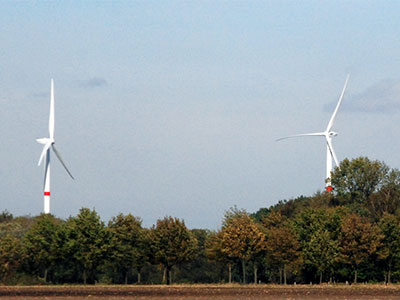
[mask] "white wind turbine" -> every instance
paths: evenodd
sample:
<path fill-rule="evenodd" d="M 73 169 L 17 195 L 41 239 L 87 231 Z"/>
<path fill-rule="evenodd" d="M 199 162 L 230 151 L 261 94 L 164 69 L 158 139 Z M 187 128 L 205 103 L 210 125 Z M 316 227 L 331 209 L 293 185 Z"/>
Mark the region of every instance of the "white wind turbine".
<path fill-rule="evenodd" d="M 39 167 L 44 157 L 46 161 L 45 164 L 44 187 L 44 213 L 50 213 L 50 148 L 52 149 L 63 166 L 71 178 L 74 179 L 72 175 L 66 166 L 62 159 L 60 153 L 56 149 L 54 143 L 55 143 L 54 138 L 54 126 L 55 122 L 54 115 L 54 86 L 53 79 L 51 79 L 51 93 L 50 106 L 49 129 L 49 138 L 42 138 L 36 139 L 38 143 L 43 144 L 44 146 L 38 163 Z"/>
<path fill-rule="evenodd" d="M 339 166 L 339 164 L 334 150 L 332 144 L 332 138 L 338 134 L 331 130 L 333 126 L 334 121 L 343 98 L 347 84 L 349 79 L 349 75 L 347 75 L 345 83 L 337 104 L 332 116 L 331 117 L 327 127 L 325 131 L 323 132 L 299 134 L 288 136 L 276 140 L 279 141 L 285 139 L 296 137 L 307 136 L 324 136 L 326 140 L 327 145 L 327 149 L 326 174 L 326 190 L 331 191 L 332 189 L 330 179 L 333 168 L 332 163 L 332 157 L 335 162 L 336 166 Z"/>

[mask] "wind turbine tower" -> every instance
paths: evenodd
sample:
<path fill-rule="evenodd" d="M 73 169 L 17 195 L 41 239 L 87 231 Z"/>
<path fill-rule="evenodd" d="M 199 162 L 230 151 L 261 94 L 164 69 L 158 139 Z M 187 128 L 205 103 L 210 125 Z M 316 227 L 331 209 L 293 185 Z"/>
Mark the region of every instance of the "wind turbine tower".
<path fill-rule="evenodd" d="M 333 168 L 333 159 L 335 162 L 336 166 L 339 166 L 339 163 L 332 145 L 332 138 L 338 135 L 336 132 L 332 131 L 332 129 L 337 113 L 342 101 L 347 85 L 349 79 L 349 75 L 347 75 L 345 83 L 337 104 L 335 109 L 329 121 L 327 128 L 322 132 L 299 134 L 289 136 L 277 139 L 277 142 L 281 140 L 295 137 L 310 136 L 324 136 L 326 140 L 327 147 L 326 164 L 326 191 L 332 191 L 331 183 L 330 179 Z"/>
<path fill-rule="evenodd" d="M 50 153 L 52 149 L 55 154 L 71 178 L 74 179 L 74 178 L 66 166 L 62 159 L 60 154 L 55 147 L 54 132 L 55 119 L 54 118 L 54 83 L 52 78 L 51 81 L 51 89 L 50 106 L 49 129 L 49 138 L 40 138 L 35 140 L 39 143 L 44 145 L 38 164 L 39 167 L 44 157 L 45 159 L 44 187 L 44 213 L 50 213 Z"/>

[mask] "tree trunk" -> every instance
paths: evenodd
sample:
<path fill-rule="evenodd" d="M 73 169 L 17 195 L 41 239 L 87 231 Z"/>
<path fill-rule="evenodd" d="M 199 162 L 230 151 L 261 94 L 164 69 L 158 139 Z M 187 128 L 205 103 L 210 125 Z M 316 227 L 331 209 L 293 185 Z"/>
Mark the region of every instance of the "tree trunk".
<path fill-rule="evenodd" d="M 287 274 L 286 265 L 285 263 L 283 268 L 284 276 L 284 285 L 288 284 L 287 283 Z"/>
<path fill-rule="evenodd" d="M 320 282 L 318 283 L 322 284 L 323 274 L 322 270 L 321 272 L 320 270 Z"/>
<path fill-rule="evenodd" d="M 390 261 L 388 265 L 387 280 L 387 284 L 390 284 L 391 282 L 391 263 Z"/>
<path fill-rule="evenodd" d="M 85 269 L 83 272 L 83 276 L 82 274 L 83 278 L 83 282 L 86 286 L 87 282 L 87 273 Z"/>
<path fill-rule="evenodd" d="M 167 267 L 164 267 L 163 273 L 163 277 L 162 282 L 164 284 L 168 282 L 166 282 L 167 278 Z"/>
<path fill-rule="evenodd" d="M 279 278 L 279 283 L 281 286 L 282 282 L 282 267 L 279 267 L 279 276 L 280 280 Z"/>
<path fill-rule="evenodd" d="M 166 284 L 169 285 L 171 284 L 171 267 L 167 266 L 166 269 Z"/>
<path fill-rule="evenodd" d="M 244 259 L 242 261 L 242 271 L 243 281 L 242 281 L 244 285 L 246 282 L 246 268 L 245 270 L 246 266 L 246 263 Z"/>
<path fill-rule="evenodd" d="M 257 284 L 257 269 L 258 271 L 257 266 L 254 262 L 253 271 L 254 269 L 254 284 Z"/>
<path fill-rule="evenodd" d="M 124 282 L 126 286 L 128 283 L 128 272 L 125 272 L 125 277 Z"/>
<path fill-rule="evenodd" d="M 232 283 L 232 264 L 230 263 L 228 263 L 228 283 Z"/>
<path fill-rule="evenodd" d="M 357 284 L 357 270 L 355 270 L 354 281 L 355 284 Z"/>
<path fill-rule="evenodd" d="M 44 272 L 44 281 L 47 282 L 48 269 L 46 268 Z"/>
<path fill-rule="evenodd" d="M 140 284 L 141 282 L 141 275 L 140 271 L 138 271 L 137 278 L 137 283 Z"/>

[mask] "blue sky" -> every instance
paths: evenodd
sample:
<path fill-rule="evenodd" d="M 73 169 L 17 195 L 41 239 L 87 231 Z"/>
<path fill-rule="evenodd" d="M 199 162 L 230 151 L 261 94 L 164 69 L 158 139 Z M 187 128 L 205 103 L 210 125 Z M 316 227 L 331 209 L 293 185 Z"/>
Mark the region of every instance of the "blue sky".
<path fill-rule="evenodd" d="M 226 210 L 235 205 L 252 212 L 285 199 L 312 194 L 324 188 L 325 160 L 325 143 L 318 138 L 288 140 L 276 143 L 274 139 L 291 134 L 320 131 L 325 129 L 348 73 L 351 77 L 344 100 L 333 129 L 340 134 L 332 141 L 339 159 L 363 156 L 384 161 L 393 168 L 400 168 L 399 148 L 400 68 L 400 4 L 396 1 L 121 1 L 106 2 L 84 1 L 30 2 L 2 1 L 0 5 L 0 99 L 2 124 L 0 134 L 3 140 L 0 156 L 3 161 L 0 171 L 2 195 L 0 209 L 6 209 L 16 215 L 38 215 L 43 209 L 42 188 L 43 168 L 36 165 L 42 148 L 34 139 L 47 136 L 50 79 L 54 77 L 56 101 L 56 143 L 76 180 L 72 181 L 56 160 L 52 161 L 52 213 L 63 218 L 77 214 L 81 207 L 95 208 L 105 221 L 121 212 L 140 216 L 147 227 L 168 214 L 183 219 L 190 228 L 218 228 Z"/>

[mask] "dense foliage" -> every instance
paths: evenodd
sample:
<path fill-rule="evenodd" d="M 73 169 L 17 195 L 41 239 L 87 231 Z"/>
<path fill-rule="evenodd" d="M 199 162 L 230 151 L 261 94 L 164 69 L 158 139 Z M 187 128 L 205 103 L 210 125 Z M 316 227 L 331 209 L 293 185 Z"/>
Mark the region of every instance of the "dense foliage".
<path fill-rule="evenodd" d="M 251 282 L 296 283 L 349 282 L 400 282 L 400 172 L 379 161 L 372 161 L 364 157 L 351 160 L 346 159 L 332 173 L 333 192 L 318 192 L 312 196 L 280 201 L 269 208 L 262 208 L 253 214 L 233 207 L 225 213 L 220 230 L 188 229 L 183 220 L 171 217 L 161 219 L 151 228 L 143 228 L 141 219 L 130 214 L 113 217 L 106 225 L 95 210 L 82 208 L 77 216 L 64 220 L 45 214 L 35 217 L 15 217 L 7 211 L 0 212 L 0 283 L 7 284 L 113 283 L 162 283 L 183 282 L 188 283 Z"/>

